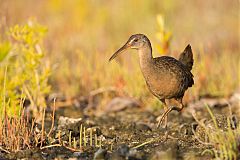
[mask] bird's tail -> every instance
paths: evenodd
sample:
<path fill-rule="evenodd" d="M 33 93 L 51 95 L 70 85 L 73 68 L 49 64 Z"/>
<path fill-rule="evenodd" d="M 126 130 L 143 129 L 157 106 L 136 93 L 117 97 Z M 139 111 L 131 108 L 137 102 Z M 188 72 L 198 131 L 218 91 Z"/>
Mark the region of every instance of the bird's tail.
<path fill-rule="evenodd" d="M 180 55 L 179 57 L 179 61 L 185 65 L 189 70 L 190 71 L 192 70 L 193 62 L 194 62 L 193 57 L 192 49 L 191 48 L 190 44 L 189 44 Z"/>

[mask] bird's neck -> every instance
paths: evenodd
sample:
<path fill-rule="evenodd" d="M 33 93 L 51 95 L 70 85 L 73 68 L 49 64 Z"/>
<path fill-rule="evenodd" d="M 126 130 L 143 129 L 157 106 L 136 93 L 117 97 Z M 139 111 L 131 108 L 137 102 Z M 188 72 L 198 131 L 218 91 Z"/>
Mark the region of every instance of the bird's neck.
<path fill-rule="evenodd" d="M 139 49 L 138 51 L 140 62 L 140 66 L 142 70 L 148 68 L 153 64 L 152 49 L 150 42 L 149 44 Z"/>

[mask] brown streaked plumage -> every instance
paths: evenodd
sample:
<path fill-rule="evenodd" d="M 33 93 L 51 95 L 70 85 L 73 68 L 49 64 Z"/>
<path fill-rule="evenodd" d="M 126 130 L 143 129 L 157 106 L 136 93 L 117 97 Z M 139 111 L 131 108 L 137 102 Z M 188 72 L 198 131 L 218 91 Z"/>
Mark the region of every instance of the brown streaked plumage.
<path fill-rule="evenodd" d="M 138 50 L 139 59 L 140 63 L 141 70 L 144 77 L 147 85 L 152 94 L 155 96 L 163 103 L 165 111 L 159 120 L 158 127 L 163 121 L 165 118 L 165 128 L 167 125 L 167 115 L 173 110 L 181 111 L 184 106 L 182 102 L 182 99 L 186 90 L 194 84 L 193 76 L 191 71 L 193 64 L 193 56 L 190 44 L 184 50 L 180 55 L 179 60 L 176 60 L 175 58 L 167 56 L 163 56 L 154 58 L 152 56 L 152 49 L 151 44 L 149 40 L 145 35 L 141 34 L 135 34 L 130 37 L 126 44 L 113 54 L 109 61 L 113 59 L 120 53 L 124 51 L 129 48 Z M 179 104 L 179 106 L 172 106 L 168 108 L 165 102 L 165 99 L 172 99 L 172 98 L 176 100 Z"/>

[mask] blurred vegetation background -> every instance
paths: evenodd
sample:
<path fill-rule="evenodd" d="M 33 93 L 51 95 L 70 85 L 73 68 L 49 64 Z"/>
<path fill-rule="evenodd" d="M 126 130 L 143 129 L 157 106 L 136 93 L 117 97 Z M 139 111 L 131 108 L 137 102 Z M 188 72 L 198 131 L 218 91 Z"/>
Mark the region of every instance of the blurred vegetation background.
<path fill-rule="evenodd" d="M 192 45 L 195 60 L 193 70 L 195 82 L 194 87 L 187 91 L 185 101 L 188 102 L 206 94 L 217 96 L 228 96 L 239 87 L 240 77 L 240 56 L 239 43 L 240 29 L 239 1 L 235 0 L 228 1 L 224 0 L 217 0 L 207 1 L 197 0 L 193 1 L 187 0 L 178 1 L 172 0 L 164 0 L 160 1 L 156 0 L 149 1 L 145 0 L 117 1 L 77 0 L 66 1 L 56 0 L 43 0 L 39 1 L 25 0 L 0 0 L 0 43 L 3 44 L 7 41 L 13 41 L 10 34 L 6 34 L 12 26 L 28 24 L 34 22 L 41 24 L 47 28 L 47 33 L 40 44 L 44 55 L 41 60 L 40 66 L 50 65 L 51 70 L 50 83 L 52 92 L 62 93 L 69 98 L 84 95 L 88 95 L 90 91 L 100 88 L 116 87 L 119 96 L 128 96 L 138 98 L 147 106 L 157 106 L 159 102 L 150 93 L 147 89 L 138 65 L 138 56 L 133 50 L 120 56 L 117 60 L 110 64 L 108 62 L 109 57 L 128 39 L 131 34 L 140 33 L 144 33 L 150 38 L 153 48 L 154 56 L 167 55 L 177 57 L 189 43 Z M 0 60 L 2 77 L 5 72 L 5 68 Z M 5 79 L 1 78 L 1 87 Z M 102 105 L 104 106 L 107 100 Z"/>

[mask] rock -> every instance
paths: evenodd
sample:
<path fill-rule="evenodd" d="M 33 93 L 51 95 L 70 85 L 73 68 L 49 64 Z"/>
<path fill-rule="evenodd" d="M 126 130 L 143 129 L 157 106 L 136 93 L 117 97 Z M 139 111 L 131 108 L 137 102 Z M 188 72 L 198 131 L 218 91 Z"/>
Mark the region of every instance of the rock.
<path fill-rule="evenodd" d="M 152 130 L 147 124 L 143 123 L 136 123 L 135 128 L 139 131 L 143 132 L 152 131 Z"/>
<path fill-rule="evenodd" d="M 105 111 L 108 112 L 115 112 L 123 110 L 129 107 L 138 107 L 140 106 L 139 102 L 135 100 L 130 98 L 117 97 L 113 99 L 107 104 L 106 108 L 105 106 Z"/>
<path fill-rule="evenodd" d="M 113 160 L 125 160 L 127 156 L 130 149 L 126 144 L 121 144 L 123 145 L 120 145 L 116 151 L 112 154 L 110 159 Z"/>
<path fill-rule="evenodd" d="M 58 121 L 58 125 L 57 130 L 60 131 L 61 131 L 60 134 L 61 139 L 66 141 L 67 140 L 69 139 L 69 134 L 71 131 L 71 135 L 74 137 L 79 137 L 79 133 L 81 124 L 83 124 L 82 118 L 76 118 L 78 119 L 66 117 L 60 116 L 60 117 Z M 57 140 L 59 136 L 58 132 L 59 133 L 58 131 L 55 135 L 55 137 Z M 85 125 L 83 125 L 86 127 L 89 127 Z"/>
<path fill-rule="evenodd" d="M 145 160 L 146 158 L 145 154 L 144 152 L 140 152 L 135 149 L 131 149 L 125 144 L 123 144 L 119 146 L 117 150 L 113 153 L 111 158 L 109 159 L 114 160 L 127 160 L 125 159 L 130 160 Z"/>
<path fill-rule="evenodd" d="M 75 157 L 80 157 L 82 154 L 82 152 L 74 152 L 73 155 Z"/>
<path fill-rule="evenodd" d="M 177 155 L 179 146 L 180 145 L 178 140 L 176 139 L 170 139 L 168 140 L 161 145 L 159 145 L 156 149 L 155 147 L 155 152 L 151 155 L 149 159 L 152 160 L 167 160 L 178 159 Z"/>
<path fill-rule="evenodd" d="M 100 148 L 97 150 L 98 151 L 94 153 L 94 160 L 105 160 L 106 159 L 107 151 L 107 150 Z"/>
<path fill-rule="evenodd" d="M 127 158 L 129 160 L 142 160 L 146 159 L 145 154 L 144 152 L 140 152 L 135 149 L 130 149 L 128 153 Z"/>
<path fill-rule="evenodd" d="M 121 144 L 117 150 L 117 154 L 121 156 L 122 157 L 126 157 L 130 149 L 126 144 L 123 144 L 122 146 Z"/>
<path fill-rule="evenodd" d="M 67 128 L 65 127 L 71 126 L 75 124 L 80 125 L 82 122 L 82 118 L 79 118 L 75 119 L 77 118 L 72 118 L 60 116 L 58 122 L 58 129 L 61 129 L 59 130 L 63 129 Z"/>
<path fill-rule="evenodd" d="M 176 158 L 173 158 L 173 155 L 170 149 L 166 151 L 157 151 L 151 156 L 150 160 L 171 160 Z"/>

